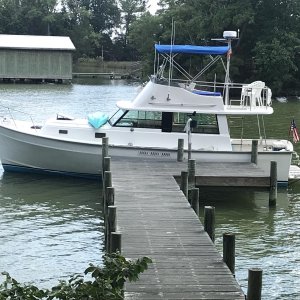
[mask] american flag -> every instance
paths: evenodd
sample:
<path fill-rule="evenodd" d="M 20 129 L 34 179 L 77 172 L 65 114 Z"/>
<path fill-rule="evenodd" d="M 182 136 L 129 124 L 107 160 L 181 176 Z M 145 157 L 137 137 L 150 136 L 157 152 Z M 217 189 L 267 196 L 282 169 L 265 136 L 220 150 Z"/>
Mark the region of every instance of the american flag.
<path fill-rule="evenodd" d="M 230 58 L 232 54 L 232 50 L 230 47 L 229 50 L 227 52 L 227 58 Z"/>
<path fill-rule="evenodd" d="M 292 131 L 293 138 L 293 142 L 296 143 L 300 140 L 296 125 L 294 119 L 293 119 L 291 123 L 290 132 L 291 133 Z"/>

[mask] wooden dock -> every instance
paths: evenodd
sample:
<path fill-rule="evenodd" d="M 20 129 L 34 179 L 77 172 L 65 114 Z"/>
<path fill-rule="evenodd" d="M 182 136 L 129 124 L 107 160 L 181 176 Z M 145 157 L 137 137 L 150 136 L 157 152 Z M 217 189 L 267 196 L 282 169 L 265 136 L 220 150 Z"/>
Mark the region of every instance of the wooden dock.
<path fill-rule="evenodd" d="M 127 73 L 108 72 L 93 72 L 95 73 L 89 72 L 85 72 L 78 73 L 80 72 L 74 72 L 73 74 L 72 72 L 73 78 L 92 78 L 107 77 L 111 79 L 129 79 L 133 76 Z"/>
<path fill-rule="evenodd" d="M 117 228 L 122 234 L 122 254 L 127 258 L 136 259 L 145 256 L 150 257 L 153 261 L 148 270 L 140 276 L 139 282 L 125 284 L 125 299 L 232 299 L 245 299 L 243 292 L 205 231 L 198 217 L 192 209 L 184 195 L 180 190 L 174 176 L 187 169 L 187 163 L 170 162 L 141 159 L 123 159 L 114 157 L 111 162 L 112 184 L 115 190 L 115 204 L 117 208 Z M 205 164 L 199 166 L 202 176 L 209 175 L 212 169 L 212 164 L 206 165 L 207 173 L 205 175 Z M 215 171 L 220 178 L 221 169 L 229 175 L 229 165 L 220 167 Z M 251 164 L 247 164 L 250 170 L 263 178 L 265 176 Z M 245 164 L 239 168 L 246 168 Z"/>

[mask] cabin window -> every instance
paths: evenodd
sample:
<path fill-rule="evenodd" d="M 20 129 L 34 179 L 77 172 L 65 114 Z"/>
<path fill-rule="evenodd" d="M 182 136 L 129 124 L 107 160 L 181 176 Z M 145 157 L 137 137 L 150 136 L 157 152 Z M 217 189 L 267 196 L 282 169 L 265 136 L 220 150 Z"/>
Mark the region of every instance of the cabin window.
<path fill-rule="evenodd" d="M 160 129 L 164 132 L 183 132 L 186 125 L 188 119 L 192 118 L 198 126 L 192 128 L 192 133 L 219 134 L 219 129 L 217 120 L 217 116 L 213 114 L 195 114 L 171 112 L 127 111 L 119 111 L 119 113 L 112 117 L 109 122 L 114 126 L 118 127 L 143 128 L 149 128 Z"/>
<path fill-rule="evenodd" d="M 137 111 L 127 111 L 127 113 L 122 116 L 114 125 L 114 126 L 123 127 L 146 128 L 151 128 L 160 129 L 161 127 L 162 120 L 162 116 L 161 112 Z"/>
<path fill-rule="evenodd" d="M 183 132 L 187 122 L 188 118 L 192 118 L 192 120 L 196 121 L 196 127 L 193 127 L 192 130 L 193 133 L 217 134 L 219 134 L 219 129 L 216 115 L 212 114 L 197 114 L 177 113 L 173 113 L 173 122 L 172 131 L 175 132 Z"/>

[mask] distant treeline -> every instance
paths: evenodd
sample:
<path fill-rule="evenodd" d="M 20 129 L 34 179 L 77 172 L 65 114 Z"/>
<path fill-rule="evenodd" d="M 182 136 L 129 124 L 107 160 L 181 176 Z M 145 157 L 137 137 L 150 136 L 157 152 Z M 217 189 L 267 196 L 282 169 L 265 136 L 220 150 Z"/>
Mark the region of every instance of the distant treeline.
<path fill-rule="evenodd" d="M 233 43 L 233 49 L 231 71 L 231 79 L 235 82 L 241 82 L 257 80 L 264 80 L 272 89 L 275 94 L 295 94 L 300 95 L 300 0 L 159 0 L 160 9 L 152 16 L 147 10 L 150 0 L 0 0 L 0 33 L 7 34 L 58 35 L 70 36 L 77 50 L 74 59 L 81 57 L 94 58 L 103 56 L 104 60 L 136 61 L 143 60 L 145 69 L 144 74 L 151 73 L 154 55 L 153 50 L 154 43 L 170 43 L 171 37 L 172 19 L 175 23 L 175 43 L 186 44 L 206 44 L 213 38 L 221 37 L 224 30 L 239 30 L 239 40 Z M 188 71 L 197 72 L 205 62 L 205 58 L 199 57 L 179 57 L 181 63 Z M 216 76 L 219 81 L 223 79 L 223 70 L 221 66 L 212 70 L 210 75 Z"/>

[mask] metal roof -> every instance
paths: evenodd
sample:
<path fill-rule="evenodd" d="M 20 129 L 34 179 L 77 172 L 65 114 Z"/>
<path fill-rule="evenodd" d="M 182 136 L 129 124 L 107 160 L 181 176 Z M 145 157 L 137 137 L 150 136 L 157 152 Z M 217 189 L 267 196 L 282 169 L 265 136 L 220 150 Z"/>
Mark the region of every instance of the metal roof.
<path fill-rule="evenodd" d="M 41 50 L 53 50 L 74 51 L 75 47 L 72 42 L 70 38 L 65 36 L 47 36 L 25 35 L 12 35 L 0 34 L 0 49 L 24 49 L 32 50 L 36 49 Z"/>

